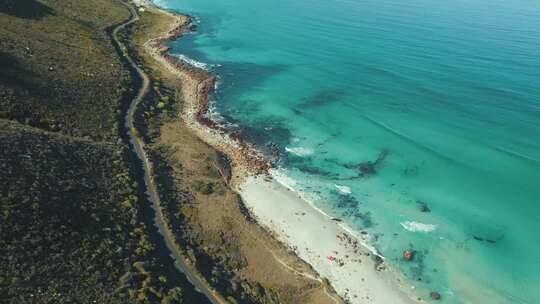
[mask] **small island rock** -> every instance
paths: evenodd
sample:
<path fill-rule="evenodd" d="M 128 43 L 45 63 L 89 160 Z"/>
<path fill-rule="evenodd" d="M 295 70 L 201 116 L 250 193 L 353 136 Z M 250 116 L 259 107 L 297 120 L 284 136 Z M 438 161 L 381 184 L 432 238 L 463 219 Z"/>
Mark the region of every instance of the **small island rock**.
<path fill-rule="evenodd" d="M 414 256 L 414 251 L 412 250 L 405 250 L 403 254 L 403 258 L 407 261 L 409 261 L 413 260 Z"/>

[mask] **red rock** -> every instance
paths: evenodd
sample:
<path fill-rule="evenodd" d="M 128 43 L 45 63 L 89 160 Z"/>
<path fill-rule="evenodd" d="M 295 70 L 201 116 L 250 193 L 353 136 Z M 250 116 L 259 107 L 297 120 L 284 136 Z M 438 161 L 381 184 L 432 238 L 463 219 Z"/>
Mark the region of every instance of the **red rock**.
<path fill-rule="evenodd" d="M 403 254 L 403 258 L 407 261 L 409 261 L 413 260 L 414 256 L 414 251 L 410 250 L 405 250 Z"/>

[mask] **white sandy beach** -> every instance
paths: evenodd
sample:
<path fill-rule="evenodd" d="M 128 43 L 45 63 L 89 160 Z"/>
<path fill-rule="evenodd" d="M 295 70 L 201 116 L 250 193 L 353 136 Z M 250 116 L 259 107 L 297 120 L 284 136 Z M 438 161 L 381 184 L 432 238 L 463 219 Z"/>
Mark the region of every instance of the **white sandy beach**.
<path fill-rule="evenodd" d="M 416 303 L 403 291 L 408 287 L 398 287 L 399 283 L 393 274 L 383 266 L 381 270 L 377 270 L 375 261 L 367 248 L 360 244 L 354 245 L 354 238 L 334 220 L 314 208 L 305 201 L 295 192 L 288 189 L 283 185 L 274 180 L 265 179 L 261 177 L 248 177 L 239 188 L 245 204 L 252 212 L 260 223 L 275 233 L 277 238 L 292 248 L 300 258 L 307 262 L 318 272 L 320 276 L 328 279 L 339 295 L 353 303 L 389 304 L 398 303 Z"/>

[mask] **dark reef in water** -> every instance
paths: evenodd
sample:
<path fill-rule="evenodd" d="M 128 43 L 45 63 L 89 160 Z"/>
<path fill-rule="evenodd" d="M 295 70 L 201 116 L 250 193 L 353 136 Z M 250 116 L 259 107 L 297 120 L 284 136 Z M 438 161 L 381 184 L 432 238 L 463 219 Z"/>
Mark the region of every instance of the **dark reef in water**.
<path fill-rule="evenodd" d="M 419 200 L 417 200 L 416 203 L 418 204 L 418 208 L 420 212 L 428 213 L 432 211 L 431 210 L 428 206 L 427 203 Z"/>
<path fill-rule="evenodd" d="M 343 217 L 347 217 L 352 219 L 355 221 L 361 221 L 363 228 L 369 228 L 374 225 L 371 213 L 370 211 L 364 212 L 360 211 L 360 202 L 352 196 L 348 195 L 335 194 L 339 197 L 337 207 L 341 210 L 343 210 L 342 215 Z"/>
<path fill-rule="evenodd" d="M 372 219 L 371 212 L 367 211 L 368 212 L 362 212 L 358 210 L 355 210 L 351 215 L 355 220 L 359 220 L 362 222 L 362 226 L 365 228 L 369 228 L 373 226 L 374 224 Z"/>
<path fill-rule="evenodd" d="M 336 207 L 340 210 L 342 210 L 341 217 L 351 218 L 354 221 L 361 221 L 363 228 L 368 228 L 373 227 L 373 220 L 369 211 L 365 212 L 360 211 L 360 203 L 357 199 L 350 195 L 344 195 L 334 192 L 334 193 L 338 198 L 338 203 Z"/>
<path fill-rule="evenodd" d="M 415 165 L 413 165 L 408 167 L 403 170 L 403 174 L 407 176 L 414 176 L 418 175 L 419 171 L 419 166 Z"/>
<path fill-rule="evenodd" d="M 504 228 L 500 227 L 499 228 L 487 227 L 478 227 L 475 229 L 471 229 L 470 235 L 471 235 L 473 240 L 484 243 L 485 242 L 491 244 L 495 244 L 500 241 L 504 239 Z"/>
<path fill-rule="evenodd" d="M 341 209 L 355 209 L 359 207 L 360 203 L 357 199 L 352 196 L 348 195 L 338 195 L 339 199 L 338 202 L 337 207 Z"/>
<path fill-rule="evenodd" d="M 495 239 L 485 238 L 477 235 L 473 235 L 473 239 L 481 242 L 485 242 L 484 241 L 491 244 L 494 244 L 503 239 L 503 236 L 501 236 L 497 239 Z"/>
<path fill-rule="evenodd" d="M 378 169 L 381 165 L 389 153 L 389 150 L 385 149 L 383 149 L 379 154 L 377 159 L 374 161 L 370 161 L 364 162 L 359 164 L 358 169 L 360 172 L 360 176 L 363 177 L 368 177 L 376 174 Z"/>
<path fill-rule="evenodd" d="M 382 166 L 386 158 L 390 153 L 388 149 L 382 149 L 375 161 L 367 161 L 359 163 L 345 163 L 333 158 L 325 158 L 324 161 L 343 167 L 350 170 L 354 170 L 357 174 L 350 176 L 341 176 L 337 173 L 334 178 L 336 180 L 354 180 L 364 178 L 368 178 L 376 175 Z M 331 136 L 337 136 L 340 134 L 334 134 Z"/>
<path fill-rule="evenodd" d="M 302 99 L 302 102 L 298 104 L 295 108 L 304 110 L 305 109 L 310 109 L 310 108 L 323 106 L 327 104 L 340 101 L 347 93 L 347 91 L 342 89 L 334 89 L 330 90 L 325 90 L 317 92 L 311 96 Z"/>
<path fill-rule="evenodd" d="M 359 173 L 355 176 L 344 178 L 338 178 L 341 180 L 350 180 L 362 178 L 368 178 L 373 176 L 377 174 L 385 160 L 390 153 L 389 149 L 382 149 L 379 154 L 375 161 L 367 161 L 359 163 L 353 164 L 355 163 L 342 163 L 337 160 L 333 159 L 326 159 L 326 161 L 332 162 L 337 164 L 343 167 L 348 169 L 357 171 Z"/>
<path fill-rule="evenodd" d="M 317 167 L 311 166 L 304 164 L 300 165 L 296 167 L 303 172 L 315 175 L 317 175 L 332 178 L 333 178 L 338 176 L 334 173 L 329 172 Z"/>

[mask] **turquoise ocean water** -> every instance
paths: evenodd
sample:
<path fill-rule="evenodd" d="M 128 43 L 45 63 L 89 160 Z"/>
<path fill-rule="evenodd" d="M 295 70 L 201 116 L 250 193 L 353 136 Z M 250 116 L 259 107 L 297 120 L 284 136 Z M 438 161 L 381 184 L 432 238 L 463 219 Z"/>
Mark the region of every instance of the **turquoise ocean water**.
<path fill-rule="evenodd" d="M 155 3 L 195 16 L 199 22 L 199 31 L 173 44 L 174 52 L 203 64 L 221 79 L 214 100 L 223 121 L 269 153 L 269 143 L 276 144 L 282 155 L 278 162 L 281 171 L 293 180 L 291 186 L 309 192 L 315 204 L 333 216 L 338 216 L 355 229 L 369 231 L 374 246 L 418 288 L 418 294 L 425 298 L 429 290 L 439 290 L 445 303 L 540 303 L 540 2 L 524 0 L 464 1 L 332 0 L 162 0 Z M 415 261 L 404 262 L 401 255 L 406 247 L 416 250 Z"/>

